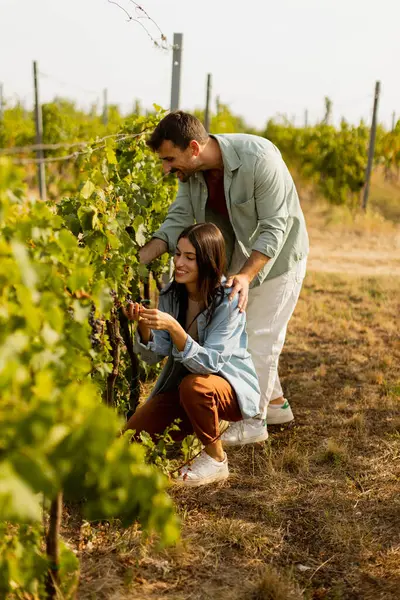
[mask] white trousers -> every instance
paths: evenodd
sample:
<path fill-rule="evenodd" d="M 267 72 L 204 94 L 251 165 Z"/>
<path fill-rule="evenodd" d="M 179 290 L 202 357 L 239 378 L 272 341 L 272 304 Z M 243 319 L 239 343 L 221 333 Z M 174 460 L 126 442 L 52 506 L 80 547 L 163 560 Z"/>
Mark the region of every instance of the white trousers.
<path fill-rule="evenodd" d="M 284 344 L 288 324 L 297 303 L 306 271 L 307 258 L 304 258 L 289 272 L 265 282 L 260 286 L 250 290 L 247 311 L 248 348 L 251 354 L 259 380 L 261 392 L 260 409 L 260 418 L 266 418 L 268 403 L 273 400 L 283 395 L 282 389 L 278 373 L 279 358 Z"/>

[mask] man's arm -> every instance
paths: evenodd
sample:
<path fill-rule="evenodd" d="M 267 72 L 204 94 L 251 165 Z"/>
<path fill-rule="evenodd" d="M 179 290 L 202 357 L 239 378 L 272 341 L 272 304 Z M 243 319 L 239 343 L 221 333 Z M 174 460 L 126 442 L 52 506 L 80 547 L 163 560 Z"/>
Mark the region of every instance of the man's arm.
<path fill-rule="evenodd" d="M 251 282 L 270 259 L 271 258 L 267 256 L 258 251 L 254 250 L 246 262 L 243 266 L 239 274 L 240 275 L 247 277 L 250 284 Z"/>
<path fill-rule="evenodd" d="M 175 252 L 178 237 L 183 230 L 190 225 L 194 224 L 194 215 L 190 197 L 189 184 L 180 182 L 178 192 L 175 200 L 170 207 L 166 219 L 159 229 L 154 234 L 153 239 L 146 244 L 139 252 L 139 258 L 140 262 L 146 264 L 168 251 L 171 253 Z"/>
<path fill-rule="evenodd" d="M 254 250 L 238 274 L 229 277 L 226 283 L 226 287 L 233 287 L 228 300 L 232 300 L 236 294 L 239 294 L 239 300 L 238 307 L 240 312 L 244 312 L 246 310 L 248 301 L 248 291 L 251 282 L 270 259 L 269 257 L 255 250 Z"/>
<path fill-rule="evenodd" d="M 160 256 L 164 253 L 168 251 L 168 244 L 164 241 L 157 238 L 153 238 L 139 250 L 139 261 L 143 264 L 147 264 L 151 262 Z"/>

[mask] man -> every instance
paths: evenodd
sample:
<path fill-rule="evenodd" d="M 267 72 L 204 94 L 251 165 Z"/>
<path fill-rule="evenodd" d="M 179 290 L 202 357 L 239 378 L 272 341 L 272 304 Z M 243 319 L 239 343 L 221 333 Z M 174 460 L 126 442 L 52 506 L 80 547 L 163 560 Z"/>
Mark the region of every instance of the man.
<path fill-rule="evenodd" d="M 290 422 L 293 416 L 289 403 L 284 398 L 278 374 L 278 361 L 284 342 L 288 323 L 297 302 L 305 272 L 309 246 L 305 222 L 294 183 L 278 150 L 272 143 L 261 137 L 244 134 L 209 135 L 199 120 L 188 113 L 178 111 L 169 114 L 159 123 L 147 144 L 162 160 L 165 173 L 176 173 L 180 183 L 176 200 L 170 207 L 166 220 L 150 242 L 141 249 L 140 262 L 148 263 L 167 251 L 174 252 L 178 236 L 184 228 L 196 222 L 213 221 L 222 231 L 226 242 L 228 271 L 227 286 L 232 287 L 231 298 L 239 293 L 239 309 L 247 312 L 247 324 L 249 347 L 260 383 L 261 393 L 260 413 L 258 417 L 233 424 L 221 437 L 228 446 L 265 440 L 268 436 L 266 424 L 278 424 Z"/>

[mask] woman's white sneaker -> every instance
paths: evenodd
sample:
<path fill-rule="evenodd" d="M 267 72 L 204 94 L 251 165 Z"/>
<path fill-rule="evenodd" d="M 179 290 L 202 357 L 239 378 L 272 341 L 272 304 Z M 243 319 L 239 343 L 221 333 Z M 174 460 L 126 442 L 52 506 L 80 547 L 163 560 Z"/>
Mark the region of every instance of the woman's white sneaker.
<path fill-rule="evenodd" d="M 259 419 L 251 418 L 242 421 L 231 423 L 228 429 L 221 435 L 221 440 L 225 446 L 235 446 L 242 445 L 264 441 L 268 438 L 268 434 L 265 419 Z"/>
<path fill-rule="evenodd" d="M 181 469 L 178 477 L 175 481 L 180 484 L 193 487 L 208 484 L 227 479 L 229 475 L 227 454 L 224 453 L 224 461 L 217 461 L 211 457 L 203 450 L 199 456 L 195 458 L 191 464 L 185 466 Z"/>
<path fill-rule="evenodd" d="M 267 425 L 276 425 L 283 424 L 291 422 L 294 418 L 289 402 L 285 398 L 283 405 L 273 405 L 270 403 L 267 410 Z"/>

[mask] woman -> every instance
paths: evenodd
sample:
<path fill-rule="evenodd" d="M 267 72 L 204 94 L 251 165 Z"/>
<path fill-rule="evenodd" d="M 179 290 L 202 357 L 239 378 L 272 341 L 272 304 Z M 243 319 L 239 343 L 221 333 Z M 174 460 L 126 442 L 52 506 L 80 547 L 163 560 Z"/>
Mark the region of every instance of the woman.
<path fill-rule="evenodd" d="M 201 485 L 228 478 L 228 462 L 220 439 L 219 420 L 236 421 L 255 416 L 258 412 L 260 390 L 253 363 L 247 349 L 247 338 L 244 313 L 239 313 L 237 297 L 230 302 L 228 298 L 230 290 L 223 287 L 223 276 L 225 265 L 225 243 L 220 231 L 213 223 L 201 223 L 189 227 L 182 232 L 178 240 L 174 261 L 175 268 L 174 281 L 161 292 L 158 309 L 147 309 L 131 302 L 126 310 L 127 318 L 138 322 L 136 349 L 147 363 L 157 362 L 167 355 L 169 358 L 150 397 L 134 414 L 127 423 L 127 430 L 146 431 L 152 435 L 161 433 L 178 417 L 183 435 L 195 432 L 205 448 L 190 466 L 182 469 L 178 480 L 187 485 Z"/>

